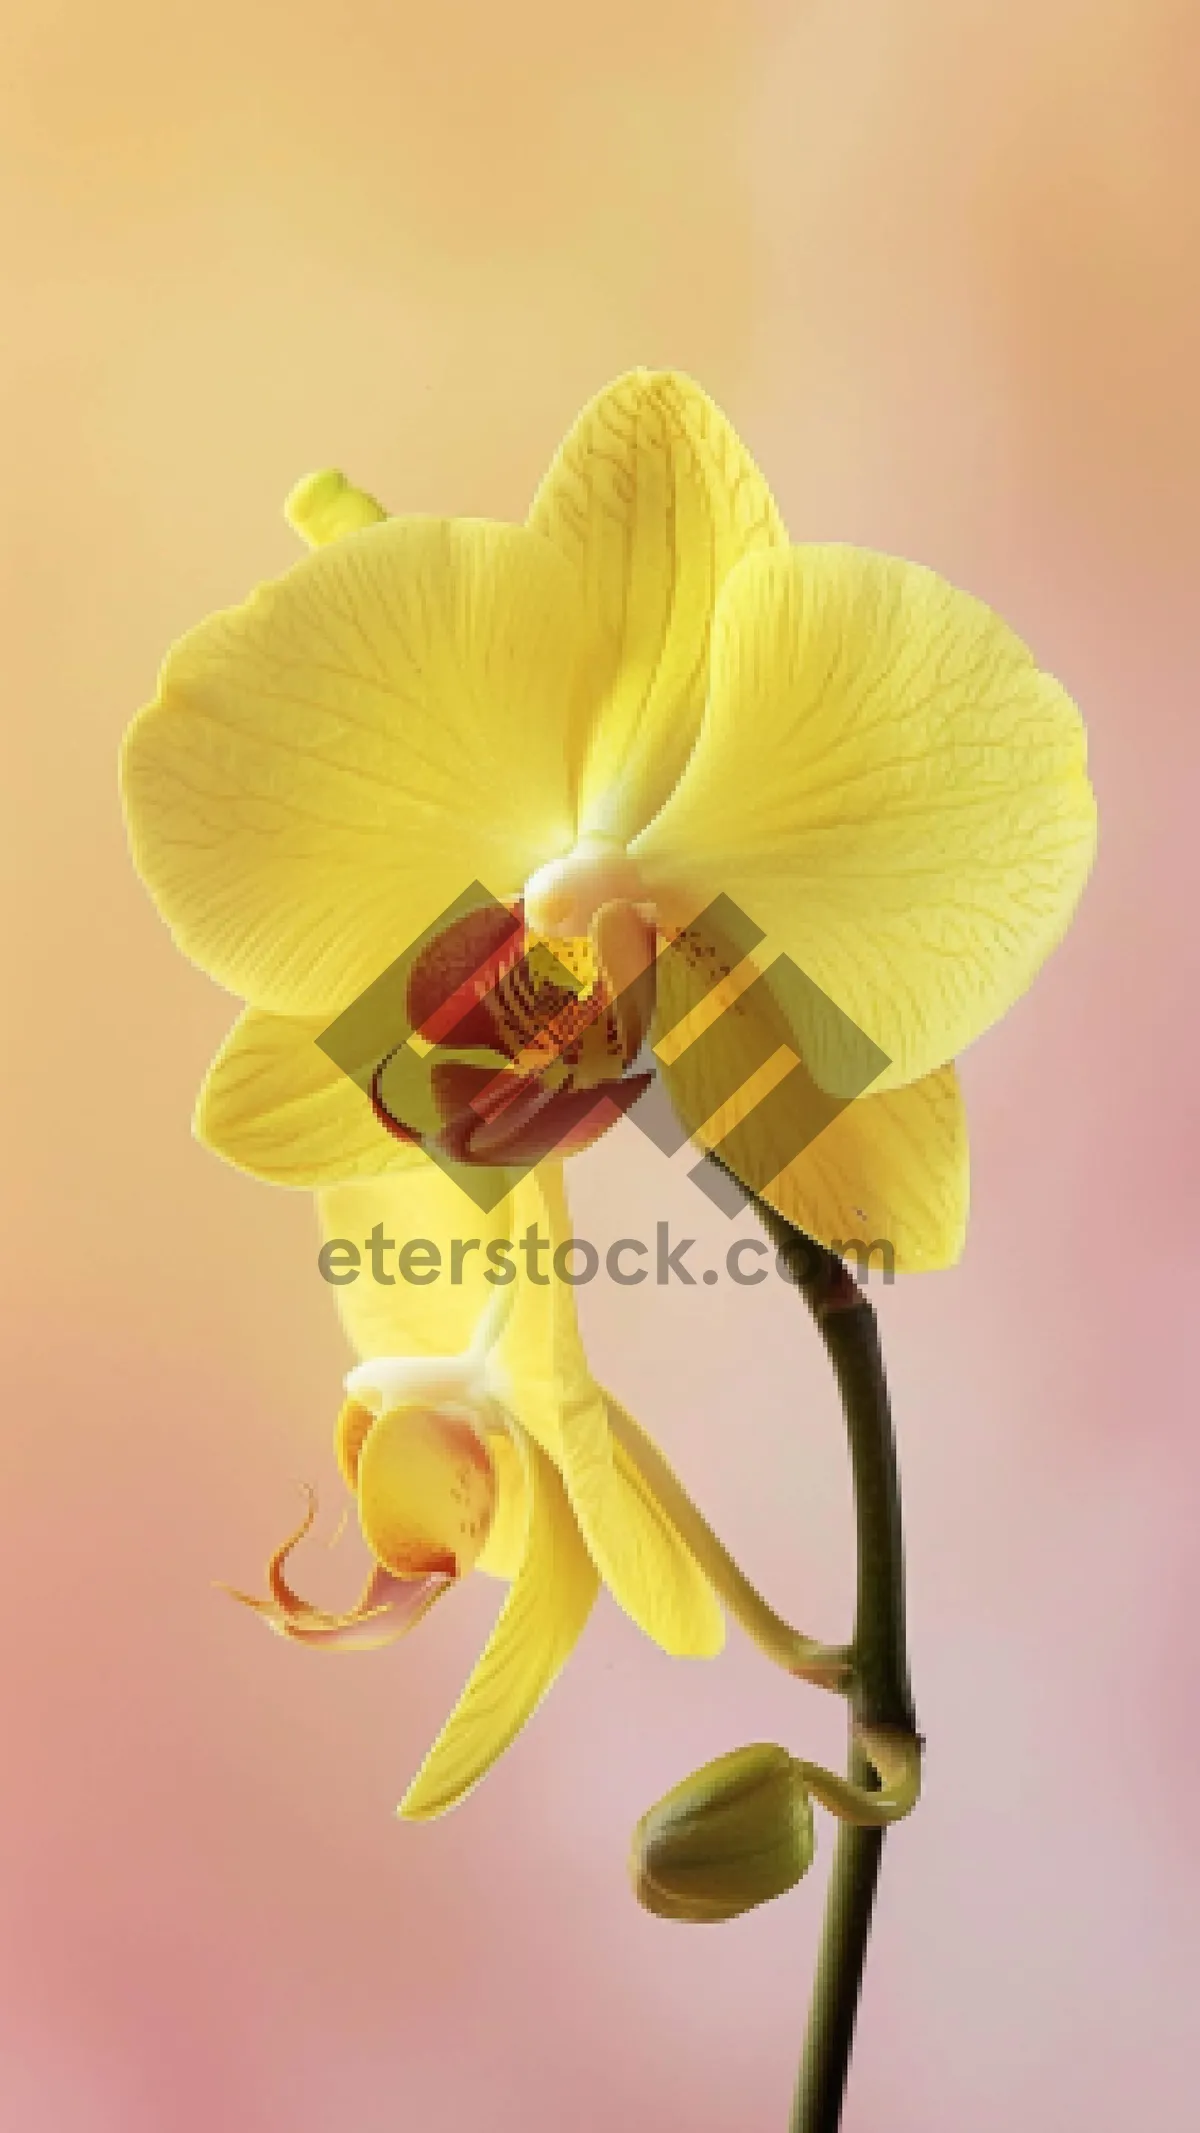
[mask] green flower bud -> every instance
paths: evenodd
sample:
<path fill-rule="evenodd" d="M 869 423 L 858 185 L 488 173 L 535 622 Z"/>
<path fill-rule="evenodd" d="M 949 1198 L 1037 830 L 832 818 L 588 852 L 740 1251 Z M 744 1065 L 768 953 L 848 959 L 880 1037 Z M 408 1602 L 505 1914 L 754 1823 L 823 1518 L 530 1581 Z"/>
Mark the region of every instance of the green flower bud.
<path fill-rule="evenodd" d="M 634 1890 L 642 1906 L 658 1916 L 686 1922 L 720 1922 L 782 1895 L 796 1884 L 812 1862 L 815 1846 L 812 1809 L 801 1768 L 781 1746 L 756 1743 L 719 1757 L 686 1778 L 643 1816 L 634 1833 L 630 1866 Z"/>

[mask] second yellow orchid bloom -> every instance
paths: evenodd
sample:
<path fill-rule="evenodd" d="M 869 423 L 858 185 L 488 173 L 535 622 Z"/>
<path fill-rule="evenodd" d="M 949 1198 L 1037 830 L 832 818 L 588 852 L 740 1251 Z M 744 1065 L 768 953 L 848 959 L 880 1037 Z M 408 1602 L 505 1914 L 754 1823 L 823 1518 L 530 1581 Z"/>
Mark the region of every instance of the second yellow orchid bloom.
<path fill-rule="evenodd" d="M 673 1656 L 707 1657 L 722 1649 L 725 1622 L 713 1583 L 675 1521 L 682 1516 L 723 1579 L 726 1559 L 656 1452 L 638 1461 L 636 1428 L 591 1376 L 579 1335 L 571 1289 L 560 1281 L 535 1282 L 511 1266 L 512 1285 L 490 1288 L 478 1264 L 457 1283 L 425 1288 L 363 1280 L 338 1292 L 345 1324 L 363 1359 L 350 1374 L 337 1429 L 337 1454 L 375 1564 L 358 1605 L 344 1613 L 326 1613 L 301 1599 L 284 1567 L 313 1514 L 271 1559 L 268 1597 L 238 1596 L 294 1641 L 335 1649 L 384 1643 L 408 1630 L 472 1568 L 512 1581 L 490 1640 L 446 1726 L 400 1805 L 406 1818 L 439 1815 L 464 1797 L 514 1738 L 548 1690 L 584 1627 L 601 1581 L 643 1630 Z M 402 1222 L 445 1244 L 461 1223 L 462 1195 L 432 1164 L 413 1177 L 335 1188 L 323 1198 L 322 1220 L 329 1234 L 353 1235 Z M 519 1237 L 533 1223 L 553 1248 L 570 1235 L 559 1166 L 544 1163 L 486 1218 L 490 1235 Z"/>

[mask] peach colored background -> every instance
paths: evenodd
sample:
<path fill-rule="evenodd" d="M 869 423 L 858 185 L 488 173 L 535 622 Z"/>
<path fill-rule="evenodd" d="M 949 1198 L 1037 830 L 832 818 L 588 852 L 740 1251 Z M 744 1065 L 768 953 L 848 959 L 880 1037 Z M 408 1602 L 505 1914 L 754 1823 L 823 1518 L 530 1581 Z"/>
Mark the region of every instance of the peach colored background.
<path fill-rule="evenodd" d="M 688 1933 L 642 1916 L 622 1880 L 628 1827 L 654 1796 L 703 1757 L 757 1736 L 836 1753 L 835 1713 L 777 1678 L 737 1637 L 719 1668 L 670 1666 L 605 1605 L 576 1662 L 516 1752 L 462 1812 L 427 1830 L 399 1827 L 389 1813 L 483 1638 L 495 1590 L 476 1580 L 405 1649 L 341 1663 L 278 1645 L 210 1589 L 219 1576 L 250 1581 L 293 1511 L 296 1477 L 333 1478 L 327 1442 L 343 1357 L 304 1202 L 243 1181 L 189 1143 L 190 1099 L 231 1006 L 176 955 L 127 867 L 114 800 L 114 748 L 173 634 L 292 558 L 278 503 L 301 471 L 337 461 L 396 507 L 518 516 L 571 413 L 632 362 L 685 366 L 724 402 L 771 475 L 796 537 L 851 538 L 930 561 L 1010 615 L 1087 708 L 1104 820 L 1103 858 L 1076 929 L 1029 1001 L 965 1062 L 976 1147 L 976 1215 L 965 1265 L 882 1297 L 907 1482 L 915 1676 L 929 1747 L 927 1800 L 890 1850 L 846 2133 L 1107 2133 L 1183 2122 L 1195 2084 L 1195 1343 L 1195 645 L 1197 16 L 1186 0 L 878 0 L 463 4 L 16 0 L 3 57 L 6 688 L 3 1576 L 5 1746 L 0 1764 L 0 2122 L 28 2133 L 392 2133 L 392 2129 L 769 2133 L 785 2123 L 827 1860 L 794 1899 L 722 1931 Z M 846 1623 L 849 1536 L 835 1402 L 809 1330 L 775 1289 L 586 1294 L 596 1354 L 777 1601 L 828 1635 Z M 601 1239 L 663 1217 L 694 1229 L 704 1204 L 628 1130 L 575 1169 L 580 1230 Z M 314 1576 L 344 1591 L 351 1567 L 316 1551 Z"/>

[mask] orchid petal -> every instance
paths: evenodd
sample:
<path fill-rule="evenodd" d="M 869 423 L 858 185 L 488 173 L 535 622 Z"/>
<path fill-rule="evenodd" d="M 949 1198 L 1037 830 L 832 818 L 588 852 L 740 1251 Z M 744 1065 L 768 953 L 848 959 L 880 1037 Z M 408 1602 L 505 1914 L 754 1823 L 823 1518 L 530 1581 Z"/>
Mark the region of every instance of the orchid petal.
<path fill-rule="evenodd" d="M 723 414 L 695 383 L 678 373 L 639 370 L 618 379 L 588 405 L 573 424 L 537 494 L 527 523 L 567 558 L 585 600 L 597 652 L 588 670 L 578 831 L 626 841 L 652 818 L 678 779 L 699 727 L 705 698 L 710 631 L 719 590 L 732 567 L 749 552 L 787 542 L 784 528 L 766 482 Z"/>
<path fill-rule="evenodd" d="M 197 1103 L 193 1129 L 200 1141 L 235 1166 L 269 1183 L 312 1189 L 351 1179 L 414 1168 L 426 1161 L 419 1148 L 398 1138 L 380 1122 L 363 1090 L 320 1048 L 317 1039 L 326 1026 L 324 1018 L 293 1018 L 250 1008 L 235 1023 L 207 1073 Z"/>
<path fill-rule="evenodd" d="M 924 567 L 850 548 L 815 546 L 750 556 L 726 579 L 714 633 L 710 696 L 699 738 L 681 782 L 632 850 L 664 925 L 674 931 L 723 894 L 762 931 L 767 960 L 781 951 L 801 973 L 808 990 L 794 1019 L 797 1050 L 821 1089 L 854 1097 L 864 1085 L 856 1061 L 862 1033 L 885 1055 L 873 1090 L 903 1085 L 943 1066 L 1015 1002 L 1064 931 L 1094 856 L 1095 820 L 1081 721 L 1069 698 L 998 616 Z"/>
<path fill-rule="evenodd" d="M 528 1518 L 521 1563 L 496 1625 L 460 1699 L 400 1805 L 399 1813 L 408 1820 L 430 1819 L 451 1809 L 476 1785 L 515 1738 L 549 1690 L 580 1636 L 598 1591 L 598 1578 L 554 1464 L 522 1434 L 519 1440 L 528 1489 Z"/>
<path fill-rule="evenodd" d="M 647 1635 L 674 1656 L 713 1656 L 724 1642 L 724 1618 L 712 1588 L 686 1545 L 630 1463 L 613 1446 L 605 1395 L 588 1369 L 570 1285 L 552 1274 L 545 1289 L 521 1289 L 499 1345 L 499 1358 L 508 1376 L 510 1402 L 519 1420 L 557 1461 L 574 1511 L 594 1560 L 613 1597 Z M 542 1209 L 539 1228 L 549 1238 L 551 1255 L 572 1237 L 560 1165 L 546 1163 L 534 1174 Z"/>
<path fill-rule="evenodd" d="M 158 698 L 131 726 L 123 752 L 123 789 L 134 861 L 183 950 L 231 990 L 260 1006 L 292 1015 L 333 1015 L 353 1000 L 478 879 L 499 899 L 517 895 L 531 872 L 575 841 L 574 783 L 564 746 L 568 707 L 592 649 L 574 573 L 549 542 L 521 528 L 471 521 L 392 519 L 320 546 L 243 605 L 204 622 L 176 644 L 163 667 Z"/>

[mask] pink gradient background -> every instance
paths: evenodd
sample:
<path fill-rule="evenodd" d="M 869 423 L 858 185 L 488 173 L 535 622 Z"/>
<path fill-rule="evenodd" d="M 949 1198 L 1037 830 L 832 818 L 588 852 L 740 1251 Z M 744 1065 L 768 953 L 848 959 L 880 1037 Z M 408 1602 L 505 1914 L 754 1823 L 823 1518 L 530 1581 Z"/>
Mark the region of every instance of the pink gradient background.
<path fill-rule="evenodd" d="M 794 1898 L 718 1932 L 673 1929 L 639 1913 L 623 1880 L 628 1828 L 653 1797 L 705 1756 L 761 1736 L 836 1755 L 837 1712 L 773 1674 L 736 1633 L 719 1667 L 671 1666 L 605 1603 L 571 1669 L 516 1751 L 458 1815 L 417 1830 L 390 1813 L 484 1637 L 496 1589 L 477 1579 L 400 1652 L 339 1662 L 278 1645 L 211 1590 L 214 1578 L 250 1581 L 293 1512 L 296 1477 L 332 1481 L 329 1433 L 345 1351 L 315 1267 L 310 1207 L 226 1171 L 188 1140 L 192 1093 L 232 1007 L 176 954 L 128 868 L 114 798 L 114 749 L 173 635 L 293 557 L 278 503 L 300 472 L 338 462 L 397 508 L 518 516 L 570 415 L 605 379 L 636 362 L 686 367 L 724 403 L 769 473 L 796 538 L 851 538 L 926 560 L 999 606 L 1086 707 L 1104 823 L 1102 860 L 1072 935 L 1026 1003 L 966 1059 L 977 1204 L 963 1267 L 881 1294 L 906 1481 L 915 1687 L 929 1744 L 926 1801 L 889 1849 L 846 2133 L 1102 2133 L 1184 2121 L 1195 2086 L 1197 1859 L 1195 1290 L 1195 530 L 1197 507 L 1197 14 L 1184 0 L 851 0 L 822 4 L 412 5 L 25 3 L 7 17 L 0 132 L 4 178 L 6 683 L 3 1576 L 5 1746 L 0 1764 L 0 2123 L 31 2133 L 392 2133 L 392 2128 L 743 2133 L 785 2125 L 829 1854 Z M 846 1625 L 850 1544 L 837 1408 L 816 1344 L 782 1287 L 584 1294 L 600 1367 L 671 1450 L 702 1503 L 777 1602 L 826 1635 Z M 574 1168 L 579 1229 L 601 1241 L 663 1219 L 725 1243 L 722 1220 L 627 1127 Z"/>

